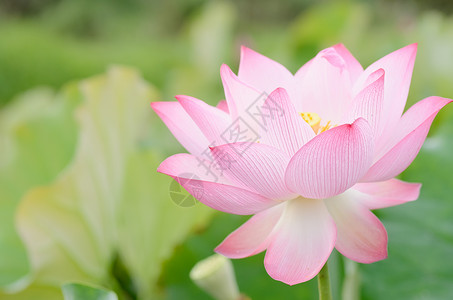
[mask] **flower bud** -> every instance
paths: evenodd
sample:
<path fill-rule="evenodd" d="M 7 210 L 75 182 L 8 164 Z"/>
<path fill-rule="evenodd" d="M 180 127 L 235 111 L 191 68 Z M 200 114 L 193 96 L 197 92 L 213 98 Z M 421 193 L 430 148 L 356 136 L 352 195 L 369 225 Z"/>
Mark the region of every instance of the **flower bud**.
<path fill-rule="evenodd" d="M 195 283 L 198 286 L 207 293 L 217 300 L 237 300 L 241 298 L 234 273 L 233 266 L 229 259 L 219 254 L 215 254 L 197 263 L 192 269 L 190 273 L 190 277 Z"/>

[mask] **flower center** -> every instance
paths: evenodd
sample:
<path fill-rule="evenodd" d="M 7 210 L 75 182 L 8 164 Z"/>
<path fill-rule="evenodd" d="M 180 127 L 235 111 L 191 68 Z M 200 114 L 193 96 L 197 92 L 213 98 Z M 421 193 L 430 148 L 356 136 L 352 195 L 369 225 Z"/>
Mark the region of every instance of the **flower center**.
<path fill-rule="evenodd" d="M 299 114 L 302 116 L 301 117 L 312 127 L 313 131 L 317 134 L 321 133 L 331 128 L 331 121 L 328 121 L 325 125 L 321 126 L 321 120 L 320 116 L 316 113 L 310 112 L 303 112 Z"/>

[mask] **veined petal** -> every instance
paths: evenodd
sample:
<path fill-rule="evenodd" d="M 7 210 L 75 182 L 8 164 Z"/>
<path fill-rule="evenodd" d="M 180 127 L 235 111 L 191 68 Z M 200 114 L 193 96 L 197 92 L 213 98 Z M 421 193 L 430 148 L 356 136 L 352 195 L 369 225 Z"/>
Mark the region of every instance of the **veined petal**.
<path fill-rule="evenodd" d="M 295 78 L 296 83 L 294 84 L 300 84 L 305 76 L 310 67 L 310 66 L 313 61 L 313 59 L 311 59 L 301 67 L 298 70 L 294 76 Z"/>
<path fill-rule="evenodd" d="M 268 97 L 262 109 L 263 113 L 267 113 L 266 125 L 261 134 L 262 138 L 260 141 L 263 144 L 268 144 L 286 152 L 290 156 L 294 155 L 301 147 L 315 136 L 315 134 L 311 127 L 303 119 L 296 111 L 286 91 L 282 88 L 278 88 Z"/>
<path fill-rule="evenodd" d="M 375 158 L 375 162 L 366 174 L 361 180 L 362 182 L 381 181 L 387 180 L 396 176 L 406 169 L 414 159 L 418 153 L 422 145 L 425 140 L 432 122 L 435 117 L 441 108 L 453 100 L 437 97 L 429 97 L 417 103 L 413 106 L 405 113 L 396 127 L 392 136 L 384 149 L 380 151 Z"/>
<path fill-rule="evenodd" d="M 279 87 L 290 88 L 293 83 L 293 75 L 284 66 L 277 62 L 242 45 L 241 50 L 241 56 L 238 74 L 238 78 L 242 81 L 256 88 L 257 90 L 269 93 Z"/>
<path fill-rule="evenodd" d="M 384 99 L 384 78 L 385 74 L 383 69 L 379 69 L 373 73 L 368 78 L 369 84 L 354 98 L 351 109 L 349 111 L 347 121 L 351 122 L 361 117 L 365 119 L 370 125 L 373 131 L 373 136 L 378 137 L 381 135 L 383 129 L 381 125 L 383 117 L 382 114 Z"/>
<path fill-rule="evenodd" d="M 243 185 L 250 188 L 260 194 L 271 199 L 284 200 L 293 198 L 295 195 L 288 190 L 284 181 L 284 173 L 290 158 L 287 154 L 271 146 L 257 143 L 233 143 L 210 148 L 215 159 L 224 171 L 225 176 L 234 183 L 239 186 Z"/>
<path fill-rule="evenodd" d="M 224 212 L 241 215 L 247 215 L 254 214 L 277 204 L 277 202 L 245 189 L 229 184 L 228 180 L 222 176 L 221 171 L 218 166 L 212 165 L 212 162 L 187 154 L 176 154 L 166 159 L 159 167 L 157 171 L 169 175 L 177 181 L 191 194 L 199 201 L 212 208 Z"/>
<path fill-rule="evenodd" d="M 229 112 L 228 105 L 226 100 L 222 100 L 220 101 L 219 101 L 216 107 L 221 110 L 228 114 L 229 114 Z"/>
<path fill-rule="evenodd" d="M 402 117 L 399 121 L 398 124 L 394 130 L 392 136 L 388 140 L 384 149 L 383 154 L 398 143 L 405 137 L 417 128 L 427 120 L 436 115 L 445 105 L 446 105 L 453 101 L 450 99 L 434 96 L 423 99 L 418 102 L 408 109 L 408 110 Z"/>
<path fill-rule="evenodd" d="M 300 112 L 315 112 L 320 115 L 323 120 L 330 120 L 337 125 L 352 100 L 351 89 L 351 80 L 344 59 L 338 54 L 334 48 L 329 48 L 322 51 L 311 61 L 307 67 L 303 69 L 303 79 L 297 82 L 297 89 L 298 99 L 293 99 L 296 107 Z M 302 75 L 295 74 L 297 79 Z"/>
<path fill-rule="evenodd" d="M 250 105 L 252 105 L 256 100 L 260 98 L 263 93 L 255 88 L 240 80 L 231 70 L 226 64 L 221 66 L 221 76 L 225 93 L 226 100 L 232 117 L 232 119 L 240 117 L 244 117 Z"/>
<path fill-rule="evenodd" d="M 380 182 L 362 183 L 357 184 L 351 189 L 351 193 L 347 195 L 352 199 L 356 199 L 365 205 L 369 209 L 379 209 L 398 205 L 418 199 L 420 191 L 421 184 L 417 183 L 410 183 L 395 179 L 391 179 L 389 180 Z"/>
<path fill-rule="evenodd" d="M 325 200 L 326 205 L 335 222 L 337 229 L 337 238 L 335 248 L 343 255 L 355 261 L 362 263 L 372 263 L 387 258 L 387 233 L 384 227 L 377 217 L 371 212 L 357 199 L 349 197 L 348 192 L 344 194 Z"/>
<path fill-rule="evenodd" d="M 243 133 L 241 139 L 233 142 L 248 141 L 255 141 L 257 137 L 261 125 L 254 115 L 255 111 L 255 108 L 261 108 L 267 96 L 266 92 L 259 91 L 239 80 L 235 74 L 230 69 L 227 65 L 222 65 L 221 70 L 221 75 L 231 119 L 237 128 L 238 131 Z"/>
<path fill-rule="evenodd" d="M 271 240 L 266 252 L 264 264 L 267 271 L 271 277 L 287 284 L 292 285 L 310 280 L 319 273 L 320 270 L 326 262 L 332 251 L 335 244 L 336 234 L 336 228 L 332 218 L 326 208 L 322 200 L 306 199 L 299 198 L 294 200 L 288 201 L 282 216 L 271 235 Z"/>
<path fill-rule="evenodd" d="M 383 130 L 384 137 L 385 136 L 392 133 L 403 112 L 406 103 L 414 65 L 417 49 L 417 44 L 412 44 L 391 53 L 380 59 L 368 67 L 362 74 L 357 81 L 353 89 L 358 92 L 363 88 L 369 75 L 379 69 L 385 70 L 384 99 L 383 116 L 385 116 L 385 122 Z"/>
<path fill-rule="evenodd" d="M 284 208 L 284 204 L 280 204 L 258 213 L 252 217 L 244 224 L 229 235 L 215 250 L 218 253 L 230 258 L 242 258 L 258 254 L 266 249 L 270 240 L 269 238 L 271 233 L 281 216 Z"/>
<path fill-rule="evenodd" d="M 178 102 L 154 102 L 150 104 L 154 110 L 166 125 L 175 137 L 180 143 L 184 147 L 191 153 L 198 156 L 202 155 L 206 150 L 209 145 L 209 141 L 208 140 L 192 119 Z"/>
<path fill-rule="evenodd" d="M 232 123 L 228 114 L 218 108 L 211 106 L 200 100 L 189 96 L 179 95 L 175 97 L 181 105 L 186 111 L 204 134 L 210 143 L 210 145 L 216 145 L 225 143 L 221 137 L 221 136 Z"/>
<path fill-rule="evenodd" d="M 332 47 L 335 49 L 335 50 L 343 59 L 345 62 L 347 70 L 348 69 L 351 80 L 351 83 L 354 83 L 361 74 L 363 72 L 363 68 L 359 62 L 357 60 L 349 51 L 343 44 L 338 44 Z"/>
<path fill-rule="evenodd" d="M 305 145 L 294 155 L 289 164 L 285 176 L 286 184 L 290 190 L 307 198 L 320 199 L 328 198 L 340 194 L 352 186 L 363 176 L 370 166 L 373 152 L 373 137 L 371 132 L 371 128 L 364 119 L 358 119 L 352 124 L 347 124 L 336 127 L 319 134 Z"/>

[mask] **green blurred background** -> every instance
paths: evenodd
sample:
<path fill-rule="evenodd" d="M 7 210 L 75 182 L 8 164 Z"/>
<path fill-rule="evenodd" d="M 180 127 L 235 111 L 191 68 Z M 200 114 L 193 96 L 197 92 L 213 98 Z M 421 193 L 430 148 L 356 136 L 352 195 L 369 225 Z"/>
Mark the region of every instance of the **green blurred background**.
<path fill-rule="evenodd" d="M 169 191 L 171 180 L 154 171 L 165 156 L 184 151 L 148 106 L 151 101 L 172 101 L 175 94 L 187 94 L 214 104 L 224 98 L 219 73 L 220 65 L 225 62 L 237 71 L 240 45 L 245 45 L 284 64 L 293 72 L 322 49 L 341 42 L 357 57 L 364 67 L 392 51 L 416 41 L 419 45 L 408 105 L 432 95 L 453 98 L 453 2 L 445 0 L 357 1 L 273 1 L 269 0 L 235 1 L 174 0 L 168 1 L 123 0 L 1 0 L 0 5 L 0 285 L 0 299 L 61 299 L 60 284 L 74 281 L 98 285 L 115 291 L 123 299 L 211 299 L 189 281 L 188 273 L 196 262 L 212 254 L 214 247 L 248 218 L 214 212 L 201 204 L 182 208 L 171 201 Z M 335 297 L 339 300 L 344 290 L 358 291 L 360 295 L 350 299 L 446 299 L 453 297 L 453 218 L 452 179 L 453 110 L 447 107 L 434 122 L 430 137 L 413 165 L 401 175 L 402 179 L 424 183 L 422 194 L 417 202 L 376 212 L 382 219 L 389 233 L 389 259 L 370 265 L 351 265 L 334 252 L 331 262 Z M 292 287 L 272 280 L 265 272 L 262 254 L 234 262 L 241 291 L 254 299 L 313 299 L 317 297 L 315 280 Z"/>

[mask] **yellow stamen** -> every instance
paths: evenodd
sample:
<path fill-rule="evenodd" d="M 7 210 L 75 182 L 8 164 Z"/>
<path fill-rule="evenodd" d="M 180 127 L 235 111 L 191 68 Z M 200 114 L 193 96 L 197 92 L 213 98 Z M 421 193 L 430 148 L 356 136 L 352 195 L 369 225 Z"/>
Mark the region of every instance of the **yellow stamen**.
<path fill-rule="evenodd" d="M 332 126 L 330 125 L 331 121 L 328 121 L 326 125 L 325 125 L 320 128 L 319 133 L 321 133 L 331 128 Z"/>
<path fill-rule="evenodd" d="M 331 121 L 328 121 L 325 125 L 321 125 L 321 119 L 319 115 L 315 113 L 309 112 L 303 112 L 305 113 L 300 113 L 300 114 L 304 120 L 305 121 L 312 127 L 313 131 L 317 134 L 321 133 L 335 127 L 335 125 L 331 126 Z"/>
<path fill-rule="evenodd" d="M 317 133 L 319 129 L 320 125 L 321 119 L 318 114 L 314 113 L 307 112 L 305 113 L 300 113 L 300 114 L 305 121 L 311 126 L 315 133 Z"/>

